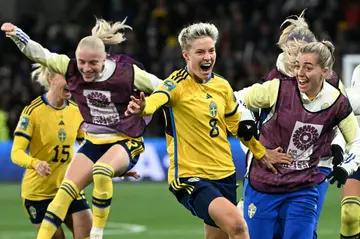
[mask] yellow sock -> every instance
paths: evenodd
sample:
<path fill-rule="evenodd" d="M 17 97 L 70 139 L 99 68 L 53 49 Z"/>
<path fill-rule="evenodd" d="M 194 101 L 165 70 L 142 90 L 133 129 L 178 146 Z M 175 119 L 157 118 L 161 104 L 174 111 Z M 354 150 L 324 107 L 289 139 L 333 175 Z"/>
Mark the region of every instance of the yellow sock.
<path fill-rule="evenodd" d="M 114 175 L 114 170 L 110 165 L 102 163 L 96 163 L 93 168 L 93 179 L 94 185 L 92 201 L 93 217 L 93 227 L 100 228 L 104 228 L 110 211 L 110 207 L 111 201 L 113 194 L 113 186 L 112 179 Z"/>
<path fill-rule="evenodd" d="M 79 195 L 79 191 L 76 186 L 72 181 L 68 180 L 64 180 L 61 185 L 55 197 L 48 207 L 37 236 L 37 239 L 51 239 L 63 221 L 67 213 L 69 207 L 72 201 Z"/>
<path fill-rule="evenodd" d="M 341 229 L 340 227 L 341 238 L 351 238 L 356 239 L 360 238 L 360 197 L 352 196 L 348 196 L 350 197 L 346 197 L 342 200 L 341 213 Z"/>

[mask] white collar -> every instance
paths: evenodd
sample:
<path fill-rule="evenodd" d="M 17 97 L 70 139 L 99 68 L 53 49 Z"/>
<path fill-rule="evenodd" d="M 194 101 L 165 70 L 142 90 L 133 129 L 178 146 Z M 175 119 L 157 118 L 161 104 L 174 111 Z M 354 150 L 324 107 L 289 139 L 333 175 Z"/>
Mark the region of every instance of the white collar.
<path fill-rule="evenodd" d="M 99 75 L 100 76 L 93 81 L 95 82 L 102 82 L 108 80 L 113 74 L 116 68 L 116 62 L 112 59 L 107 58 L 105 61 L 104 65 L 104 69 L 103 70 Z"/>
<path fill-rule="evenodd" d="M 304 101 L 302 102 L 313 101 L 315 100 L 323 95 L 324 95 L 325 90 L 326 91 L 328 91 L 329 85 L 330 87 L 329 83 L 328 83 L 324 80 L 322 87 L 320 91 L 312 100 L 304 93 L 300 92 L 301 98 Z"/>
<path fill-rule="evenodd" d="M 277 70 L 278 70 L 285 75 L 289 77 L 292 77 L 292 74 L 286 71 L 285 65 L 284 62 L 284 53 L 281 53 L 280 55 L 279 53 L 276 64 Z"/>

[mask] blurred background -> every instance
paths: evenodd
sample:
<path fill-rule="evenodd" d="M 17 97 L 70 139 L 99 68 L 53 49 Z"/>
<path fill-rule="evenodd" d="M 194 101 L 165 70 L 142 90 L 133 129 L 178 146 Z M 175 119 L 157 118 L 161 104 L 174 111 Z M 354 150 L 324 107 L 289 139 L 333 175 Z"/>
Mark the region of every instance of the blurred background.
<path fill-rule="evenodd" d="M 114 53 L 124 53 L 143 63 L 147 70 L 161 78 L 166 78 L 173 70 L 185 66 L 177 41 L 178 32 L 188 24 L 200 21 L 212 22 L 219 28 L 220 36 L 217 46 L 217 61 L 215 71 L 227 79 L 236 91 L 260 81 L 261 77 L 273 68 L 280 51 L 276 45 L 280 32 L 280 24 L 290 15 L 299 15 L 303 9 L 307 8 L 305 15 L 311 29 L 319 39 L 326 39 L 332 41 L 336 48 L 336 59 L 335 70 L 344 80 L 345 85 L 349 85 L 352 70 L 356 64 L 360 64 L 360 30 L 360 1 L 355 0 L 170 0 L 11 0 L 0 0 L 0 22 L 10 21 L 21 28 L 34 40 L 40 43 L 51 51 L 74 57 L 74 52 L 79 39 L 89 34 L 95 23 L 94 16 L 111 21 L 121 21 L 127 17 L 126 23 L 134 29 L 126 32 L 127 41 L 110 50 Z M 43 92 L 42 88 L 30 81 L 31 62 L 22 55 L 12 41 L 0 33 L 0 142 L 0 162 L 3 169 L 0 173 L 0 180 L 17 181 L 21 179 L 22 169 L 12 165 L 9 157 L 12 135 L 23 107 Z M 163 136 L 164 124 L 162 114 L 158 112 L 146 133 L 147 150 L 140 160 L 139 170 L 151 181 L 165 181 L 168 163 Z M 178 215 L 184 215 L 186 222 L 175 227 L 180 236 L 176 237 L 176 232 L 153 236 L 149 235 L 129 236 L 131 238 L 201 238 L 201 224 L 176 204 L 174 198 L 167 192 L 165 184 L 161 184 L 161 191 L 166 199 L 159 201 L 159 207 L 164 207 L 168 199 L 171 201 L 169 208 L 164 209 L 165 217 L 171 217 L 171 209 L 174 204 L 181 211 Z M 322 219 L 323 230 L 320 238 L 337 238 L 339 225 L 338 208 L 340 192 L 335 189 L 326 207 L 333 208 L 336 212 Z M 12 202 L 13 210 L 20 210 L 20 202 L 14 204 L 12 195 L 20 190 L 18 185 L 4 185 L 5 193 L 0 199 L 5 203 Z M 236 141 L 232 141 L 234 156 L 238 169 L 239 179 L 244 174 L 243 152 Z M 152 194 L 142 193 L 157 185 L 144 184 L 133 194 L 147 197 Z M 1 226 L 10 222 L 0 221 L 0 238 L 21 238 L 20 234 L 15 236 L 10 233 L 18 228 L 9 229 L 9 234 L 1 233 Z M 196 232 L 183 234 L 196 221 Z M 136 217 L 128 216 L 130 221 L 136 221 Z M 124 193 L 131 195 L 132 188 Z M 23 214 L 23 224 L 28 224 Z M 147 201 L 141 210 L 146 210 Z M 23 238 L 30 237 L 24 232 Z"/>

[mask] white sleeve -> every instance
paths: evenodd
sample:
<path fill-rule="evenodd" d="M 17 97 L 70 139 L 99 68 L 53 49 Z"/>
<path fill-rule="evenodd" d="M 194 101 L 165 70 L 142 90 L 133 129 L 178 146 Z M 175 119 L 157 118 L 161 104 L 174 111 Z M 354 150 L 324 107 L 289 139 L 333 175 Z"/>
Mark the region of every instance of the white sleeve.
<path fill-rule="evenodd" d="M 334 128 L 335 134 L 334 138 L 333 140 L 331 144 L 331 145 L 335 145 L 335 144 L 340 146 L 342 149 L 344 153 L 346 149 L 346 143 L 344 138 L 341 132 L 338 127 L 336 127 Z"/>
<path fill-rule="evenodd" d="M 346 147 L 348 150 L 348 156 L 344 159 L 343 163 L 339 165 L 341 167 L 345 169 L 348 173 L 348 175 L 352 175 L 359 168 L 360 164 L 360 128 L 357 126 L 354 130 L 356 131 L 355 136 L 350 143 L 347 144 Z"/>
<path fill-rule="evenodd" d="M 247 88 L 243 88 L 243 89 L 238 91 L 234 91 L 234 94 L 239 104 L 239 109 L 241 105 L 242 106 L 244 107 L 242 108 L 248 109 L 245 103 L 244 98 L 244 97 L 248 92 L 250 88 L 251 87 L 245 87 Z M 256 108 L 257 109 L 252 109 L 250 110 L 252 111 L 248 110 L 249 112 L 252 116 L 254 119 L 253 113 L 252 115 L 251 111 L 257 112 L 260 110 Z M 241 111 L 240 111 L 241 113 L 243 112 Z M 247 114 L 246 112 L 245 114 Z"/>
<path fill-rule="evenodd" d="M 346 89 L 347 96 L 350 102 L 352 108 L 355 115 L 360 115 L 360 83 L 359 86 L 353 87 Z"/>
<path fill-rule="evenodd" d="M 255 121 L 254 115 L 253 114 L 250 110 L 246 108 L 244 103 L 240 100 L 238 98 L 238 101 L 239 105 L 238 110 L 241 114 L 241 120 L 239 121 L 250 120 Z"/>
<path fill-rule="evenodd" d="M 15 29 L 15 35 L 7 36 L 12 39 L 23 54 L 27 56 L 31 60 L 41 64 L 49 68 L 53 71 L 60 74 L 65 75 L 67 71 L 68 63 L 69 65 L 70 59 L 66 55 L 54 53 L 43 47 L 38 43 L 30 39 L 30 37 L 17 26 Z"/>
<path fill-rule="evenodd" d="M 354 70 L 352 75 L 351 86 L 352 87 L 360 87 L 360 65 L 358 65 Z"/>

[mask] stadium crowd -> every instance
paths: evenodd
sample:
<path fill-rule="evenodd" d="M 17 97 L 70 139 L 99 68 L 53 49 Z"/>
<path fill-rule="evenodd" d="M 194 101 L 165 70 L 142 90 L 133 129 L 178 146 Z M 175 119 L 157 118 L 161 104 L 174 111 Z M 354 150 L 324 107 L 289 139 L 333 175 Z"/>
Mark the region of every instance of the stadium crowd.
<path fill-rule="evenodd" d="M 262 76 L 274 67 L 277 56 L 280 51 L 276 45 L 280 30 L 279 25 L 289 14 L 300 14 L 301 10 L 307 7 L 306 18 L 318 39 L 327 39 L 332 41 L 336 48 L 336 61 L 334 69 L 341 74 L 341 55 L 360 52 L 360 30 L 360 2 L 353 0 L 311 0 L 307 1 L 289 0 L 224 0 L 220 1 L 210 0 L 184 0 L 180 1 L 162 0 L 145 1 L 141 0 L 124 1 L 120 0 L 94 1 L 82 1 L 87 3 L 76 16 L 65 17 L 60 21 L 49 23 L 44 15 L 39 11 L 21 15 L 14 23 L 18 25 L 36 41 L 43 43 L 50 51 L 62 53 L 72 56 L 77 43 L 82 37 L 88 34 L 95 21 L 94 16 L 103 17 L 110 20 L 121 20 L 127 17 L 127 22 L 135 30 L 126 32 L 127 42 L 108 50 L 112 52 L 124 52 L 143 64 L 148 71 L 163 79 L 175 69 L 184 65 L 176 37 L 183 26 L 198 21 L 208 21 L 213 23 L 220 29 L 220 39 L 218 45 L 218 60 L 215 71 L 226 78 L 236 91 L 261 80 Z M 31 62 L 22 56 L 11 41 L 5 41 L 3 33 L 0 37 L 0 77 L 1 81 L 0 94 L 0 140 L 9 139 L 16 126 L 22 108 L 43 91 L 39 85 L 30 81 Z M 161 112 L 156 114 L 151 126 L 147 130 L 145 136 L 163 136 L 163 119 Z M 0 21 L 5 22 L 6 18 L 0 16 Z M 69 8 L 74 6 L 68 4 Z"/>

